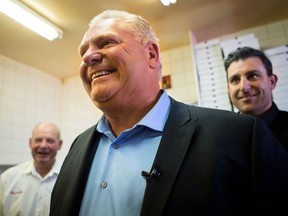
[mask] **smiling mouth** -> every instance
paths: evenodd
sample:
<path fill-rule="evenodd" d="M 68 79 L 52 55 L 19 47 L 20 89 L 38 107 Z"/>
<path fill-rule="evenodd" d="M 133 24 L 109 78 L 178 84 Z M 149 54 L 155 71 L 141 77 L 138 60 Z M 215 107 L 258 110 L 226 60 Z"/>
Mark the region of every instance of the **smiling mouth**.
<path fill-rule="evenodd" d="M 37 154 L 43 156 L 48 155 L 48 153 L 46 152 L 37 152 Z"/>
<path fill-rule="evenodd" d="M 104 70 L 106 71 L 101 71 L 97 72 L 92 75 L 91 80 L 92 81 L 97 78 L 103 76 L 111 74 L 116 70 Z"/>
<path fill-rule="evenodd" d="M 251 95 L 247 95 L 239 96 L 238 99 L 243 100 L 248 100 L 253 98 L 258 94 L 255 94 Z"/>

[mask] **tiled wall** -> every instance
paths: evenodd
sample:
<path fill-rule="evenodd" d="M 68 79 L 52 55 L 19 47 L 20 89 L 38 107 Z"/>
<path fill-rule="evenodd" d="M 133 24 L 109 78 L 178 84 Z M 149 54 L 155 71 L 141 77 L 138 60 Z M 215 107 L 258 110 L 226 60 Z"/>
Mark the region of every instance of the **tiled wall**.
<path fill-rule="evenodd" d="M 185 103 L 192 104 L 197 103 L 197 95 L 195 90 L 196 88 L 194 70 L 192 62 L 193 57 L 192 56 L 192 49 L 190 45 L 177 48 L 168 51 L 162 52 L 161 56 L 162 56 L 162 76 L 169 75 L 171 76 L 171 88 L 166 89 L 167 93 L 174 98 Z"/>
<path fill-rule="evenodd" d="M 63 98 L 62 109 L 63 107 L 62 114 L 62 124 L 63 130 L 62 134 L 64 144 L 62 149 L 60 153 L 61 157 L 66 155 L 69 149 L 71 144 L 76 137 L 82 132 L 91 126 L 95 124 L 101 116 L 102 112 L 93 104 L 85 90 L 80 79 L 81 78 L 77 76 L 65 80 L 63 84 Z"/>
<path fill-rule="evenodd" d="M 61 125 L 61 106 L 63 86 L 60 80 L 40 71 L 0 55 L 0 164 L 14 164 L 32 158 L 28 147 L 29 143 L 28 141 L 34 125 L 40 121 L 51 121 Z"/>
<path fill-rule="evenodd" d="M 31 159 L 31 155 L 28 141 L 35 125 L 41 121 L 51 121 L 58 125 L 60 129 L 63 142 L 62 148 L 58 153 L 59 160 L 63 160 L 67 153 L 73 140 L 82 131 L 96 123 L 101 115 L 100 110 L 96 109 L 84 89 L 79 77 L 73 77 L 65 80 L 63 83 L 57 78 L 8 58 L 0 55 L 0 164 L 16 164 Z"/>
<path fill-rule="evenodd" d="M 95 124 L 102 114 L 93 104 L 84 89 L 78 76 L 67 79 L 62 82 L 58 79 L 33 68 L 0 55 L 0 164 L 16 164 L 31 159 L 30 150 L 28 146 L 28 140 L 31 134 L 34 125 L 40 121 L 51 121 L 56 123 L 60 127 L 64 144 L 59 153 L 59 159 L 62 160 L 68 151 L 72 142 L 77 135 L 87 128 Z M 176 99 L 185 103 L 196 103 L 197 99 L 193 66 L 192 61 L 191 46 L 186 46 L 162 52 L 163 75 L 171 75 L 171 80 L 172 88 L 167 90 L 168 94 Z M 265 49 L 288 44 L 288 19 L 283 21 L 265 25 L 224 36 L 221 38 L 226 38 L 233 37 L 249 33 L 254 33 L 261 45 L 261 49 Z"/>

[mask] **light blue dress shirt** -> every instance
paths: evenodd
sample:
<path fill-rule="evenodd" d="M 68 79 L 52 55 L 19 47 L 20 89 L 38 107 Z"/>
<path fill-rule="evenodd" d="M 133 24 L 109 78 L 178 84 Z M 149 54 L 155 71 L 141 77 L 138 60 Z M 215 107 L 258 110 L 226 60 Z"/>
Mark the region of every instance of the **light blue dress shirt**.
<path fill-rule="evenodd" d="M 141 174 L 142 170 L 149 172 L 153 163 L 162 135 L 163 129 L 169 114 L 170 108 L 170 100 L 166 92 L 164 91 L 155 106 L 135 125 L 131 128 L 124 131 L 116 138 L 111 131 L 105 116 L 102 116 L 97 126 L 97 130 L 102 134 L 96 154 L 93 161 L 82 203 L 79 216 L 135 216 L 140 214 L 142 203 L 146 186 L 146 180 Z"/>

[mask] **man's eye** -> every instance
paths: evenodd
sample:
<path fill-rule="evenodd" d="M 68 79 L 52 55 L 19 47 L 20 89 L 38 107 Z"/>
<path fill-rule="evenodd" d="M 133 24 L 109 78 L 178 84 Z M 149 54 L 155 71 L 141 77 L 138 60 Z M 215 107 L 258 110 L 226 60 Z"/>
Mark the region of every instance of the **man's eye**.
<path fill-rule="evenodd" d="M 232 78 L 231 80 L 230 78 L 230 83 L 235 84 L 239 82 L 239 79 L 237 78 Z"/>
<path fill-rule="evenodd" d="M 115 41 L 111 40 L 109 40 L 104 42 L 103 41 L 102 47 L 105 47 L 115 44 Z"/>
<path fill-rule="evenodd" d="M 248 79 L 254 79 L 258 77 L 258 75 L 256 74 L 249 74 Z"/>
<path fill-rule="evenodd" d="M 41 143 L 43 141 L 40 139 L 35 139 L 34 142 L 37 143 Z"/>
<path fill-rule="evenodd" d="M 47 142 L 51 144 L 57 142 L 53 139 L 47 139 Z"/>

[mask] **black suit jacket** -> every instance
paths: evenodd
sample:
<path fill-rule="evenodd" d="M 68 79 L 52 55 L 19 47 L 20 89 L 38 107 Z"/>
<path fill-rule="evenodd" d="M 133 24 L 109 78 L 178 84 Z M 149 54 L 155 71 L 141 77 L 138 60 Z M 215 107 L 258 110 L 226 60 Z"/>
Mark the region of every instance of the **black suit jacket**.
<path fill-rule="evenodd" d="M 288 112 L 283 110 L 279 110 L 276 104 L 273 102 L 271 107 L 262 115 L 260 117 L 267 125 L 271 130 L 281 144 L 283 145 L 287 152 L 288 152 Z"/>
<path fill-rule="evenodd" d="M 141 212 L 141 216 L 178 215 L 222 215 L 281 215 L 281 211 L 287 211 L 283 214 L 287 215 L 288 187 L 288 165 L 287 154 L 281 145 L 276 140 L 262 121 L 251 116 L 241 115 L 226 111 L 208 109 L 185 105 L 171 99 L 171 109 L 155 159 L 153 166 L 159 170 L 162 175 L 148 179 Z M 78 215 L 91 165 L 97 148 L 100 136 L 93 126 L 77 137 L 73 143 L 69 153 L 64 162 L 52 194 L 50 216 L 71 216 Z"/>

